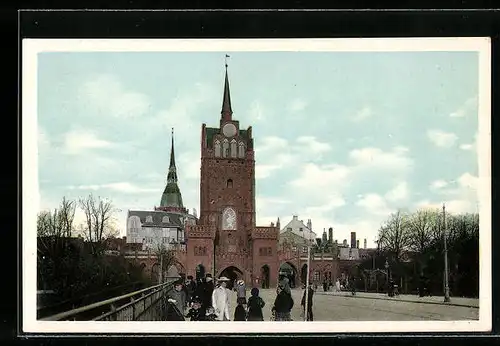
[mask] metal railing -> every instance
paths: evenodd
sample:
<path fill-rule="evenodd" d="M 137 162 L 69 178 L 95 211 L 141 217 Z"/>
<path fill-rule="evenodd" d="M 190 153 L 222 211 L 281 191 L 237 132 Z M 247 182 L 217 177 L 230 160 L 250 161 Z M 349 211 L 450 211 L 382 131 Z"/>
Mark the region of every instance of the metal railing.
<path fill-rule="evenodd" d="M 43 321 L 137 321 L 156 321 L 163 320 L 166 301 L 166 294 L 172 289 L 174 282 L 180 277 L 167 277 L 165 283 L 146 288 L 141 290 L 85 306 L 51 316 L 39 319 Z"/>

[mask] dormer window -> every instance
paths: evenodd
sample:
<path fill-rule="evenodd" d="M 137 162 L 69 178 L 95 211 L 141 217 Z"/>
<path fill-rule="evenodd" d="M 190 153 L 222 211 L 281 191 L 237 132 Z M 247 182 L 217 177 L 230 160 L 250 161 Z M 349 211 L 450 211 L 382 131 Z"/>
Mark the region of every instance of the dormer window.
<path fill-rule="evenodd" d="M 148 215 L 146 218 L 146 222 L 149 223 L 153 223 L 153 220 L 152 215 Z"/>
<path fill-rule="evenodd" d="M 165 216 L 162 218 L 162 222 L 165 223 L 170 223 L 170 219 L 169 216 Z"/>

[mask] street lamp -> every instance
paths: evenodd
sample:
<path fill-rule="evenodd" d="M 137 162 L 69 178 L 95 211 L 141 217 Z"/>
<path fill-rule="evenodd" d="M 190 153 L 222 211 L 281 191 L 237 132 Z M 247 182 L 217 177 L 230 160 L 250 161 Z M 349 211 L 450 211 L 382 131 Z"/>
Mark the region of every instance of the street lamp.
<path fill-rule="evenodd" d="M 447 236 L 446 231 L 447 233 L 445 205 L 443 202 L 443 229 L 444 251 L 444 267 L 445 272 L 444 275 L 444 302 L 450 302 L 450 296 L 448 278 L 449 274 L 448 269 L 448 265 L 447 244 Z"/>
<path fill-rule="evenodd" d="M 386 275 L 386 281 L 388 285 L 389 277 L 389 264 L 387 258 L 386 259 L 385 263 Z"/>

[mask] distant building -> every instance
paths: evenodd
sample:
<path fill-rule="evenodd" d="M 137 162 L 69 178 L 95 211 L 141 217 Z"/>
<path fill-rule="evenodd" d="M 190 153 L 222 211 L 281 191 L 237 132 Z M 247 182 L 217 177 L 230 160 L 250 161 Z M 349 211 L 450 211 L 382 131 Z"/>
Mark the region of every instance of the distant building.
<path fill-rule="evenodd" d="M 307 225 L 302 221 L 304 220 L 299 220 L 297 215 L 294 215 L 291 221 L 287 224 L 280 230 L 279 244 L 286 242 L 293 244 L 299 245 L 307 244 L 308 240 L 312 245 L 315 241 L 316 237 L 316 233 L 312 231 L 312 223 L 310 219 L 307 221 Z"/>

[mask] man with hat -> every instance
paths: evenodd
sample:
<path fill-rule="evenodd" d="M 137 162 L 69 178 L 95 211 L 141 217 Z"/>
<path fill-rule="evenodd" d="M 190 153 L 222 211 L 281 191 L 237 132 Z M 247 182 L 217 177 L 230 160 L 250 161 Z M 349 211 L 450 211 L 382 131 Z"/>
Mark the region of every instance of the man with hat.
<path fill-rule="evenodd" d="M 181 279 L 174 283 L 174 288 L 170 290 L 167 294 L 167 310 L 166 312 L 167 320 L 184 320 L 184 310 L 185 312 L 187 298 L 185 293 L 183 290 L 183 280 Z"/>
<path fill-rule="evenodd" d="M 223 276 L 218 278 L 218 286 L 214 290 L 212 294 L 212 305 L 214 309 L 217 316 L 217 320 L 222 321 L 230 321 L 230 316 L 229 312 L 230 310 L 230 304 L 229 302 L 230 292 L 227 288 L 227 284 L 230 280 L 226 277 Z"/>

